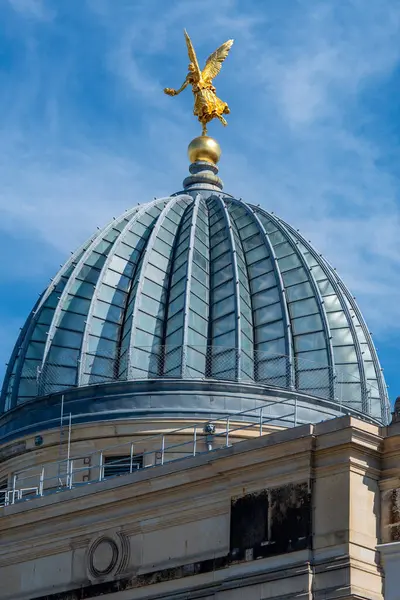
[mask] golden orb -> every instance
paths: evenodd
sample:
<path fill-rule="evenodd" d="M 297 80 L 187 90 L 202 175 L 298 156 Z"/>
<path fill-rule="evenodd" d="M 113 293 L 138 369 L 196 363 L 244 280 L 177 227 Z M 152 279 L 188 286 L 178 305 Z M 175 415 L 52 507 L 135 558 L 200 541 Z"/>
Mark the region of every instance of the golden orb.
<path fill-rule="evenodd" d="M 193 163 L 199 161 L 205 161 L 213 164 L 217 164 L 221 156 L 221 149 L 219 143 L 211 137 L 202 135 L 193 139 L 188 146 L 188 154 L 190 162 Z"/>

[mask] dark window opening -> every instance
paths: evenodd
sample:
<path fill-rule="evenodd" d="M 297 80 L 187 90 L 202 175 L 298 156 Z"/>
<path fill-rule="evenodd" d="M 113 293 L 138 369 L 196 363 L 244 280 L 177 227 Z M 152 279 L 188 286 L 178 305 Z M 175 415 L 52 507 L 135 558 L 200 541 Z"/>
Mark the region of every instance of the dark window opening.
<path fill-rule="evenodd" d="M 6 491 L 8 488 L 8 478 L 6 478 L 1 480 L 0 481 L 0 505 L 1 505 L 5 504 L 6 498 Z"/>
<path fill-rule="evenodd" d="M 250 560 L 272 555 L 308 548 L 311 543 L 311 498 L 308 483 L 301 483 L 248 494 L 240 498 L 232 499 L 231 509 L 230 552 L 232 560 Z"/>
<path fill-rule="evenodd" d="M 139 469 L 143 468 L 143 455 L 135 455 L 132 457 L 129 455 L 122 455 L 118 456 L 114 455 L 115 456 L 108 456 L 104 457 L 104 477 L 106 478 L 129 473 L 134 472 Z"/>
<path fill-rule="evenodd" d="M 260 545 L 268 539 L 268 492 L 264 490 L 261 492 L 247 495 L 232 501 L 231 514 L 231 523 L 230 542 L 231 552 L 234 557 L 239 559 L 244 558 L 245 551 Z"/>

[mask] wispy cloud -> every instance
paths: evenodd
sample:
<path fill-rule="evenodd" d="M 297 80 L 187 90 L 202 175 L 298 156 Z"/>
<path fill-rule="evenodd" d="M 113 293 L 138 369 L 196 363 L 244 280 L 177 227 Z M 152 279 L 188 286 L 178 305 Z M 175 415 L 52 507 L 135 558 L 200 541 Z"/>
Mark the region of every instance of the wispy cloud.
<path fill-rule="evenodd" d="M 49 277 L 65 254 L 110 217 L 132 205 L 177 190 L 187 170 L 186 145 L 200 130 L 191 115 L 192 103 L 190 91 L 176 99 L 163 96 L 162 87 L 180 85 L 186 75 L 187 61 L 182 31 L 185 26 L 193 38 L 201 63 L 220 42 L 233 36 L 236 42 L 217 82 L 218 94 L 232 105 L 226 131 L 213 124 L 212 130 L 223 146 L 221 173 L 228 191 L 272 210 L 295 226 L 335 265 L 357 298 L 373 331 L 388 348 L 399 335 L 400 311 L 400 288 L 394 284 L 400 271 L 398 148 L 399 120 L 398 116 L 400 5 L 389 0 L 328 0 L 284 2 L 272 0 L 186 2 L 89 0 L 79 3 L 56 3 L 44 0 L 10 0 L 0 12 L 7 34 L 0 73 L 0 110 L 8 117 L 0 127 L 0 228 L 7 237 L 7 249 L 19 255 L 29 239 L 38 241 Z M 48 263 L 54 252 L 54 266 Z"/>
<path fill-rule="evenodd" d="M 40 0 L 5 0 L 10 4 L 11 8 L 20 14 L 25 17 L 32 17 L 38 19 L 50 19 L 53 14 L 49 7 L 45 5 L 44 1 Z"/>
<path fill-rule="evenodd" d="M 275 88 L 277 99 L 288 120 L 293 124 L 306 124 L 328 116 L 340 119 L 343 112 L 343 102 L 351 103 L 367 84 L 371 84 L 371 78 L 381 78 L 392 70 L 399 58 L 399 49 L 396 40 L 399 32 L 400 12 L 390 3 L 384 2 L 386 10 L 382 11 L 383 6 L 373 2 L 364 10 L 366 4 L 355 1 L 342 3 L 342 11 L 334 1 L 316 5 L 309 10 L 304 10 L 287 32 L 293 42 L 267 59 L 265 71 L 266 80 Z"/>

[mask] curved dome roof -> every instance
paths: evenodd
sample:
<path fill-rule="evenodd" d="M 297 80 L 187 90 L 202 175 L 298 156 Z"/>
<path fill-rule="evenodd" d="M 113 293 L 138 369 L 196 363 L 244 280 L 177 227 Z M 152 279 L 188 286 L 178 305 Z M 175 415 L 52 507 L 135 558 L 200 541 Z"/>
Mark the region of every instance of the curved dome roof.
<path fill-rule="evenodd" d="M 263 384 L 293 390 L 346 405 L 385 421 L 388 407 L 386 390 L 373 342 L 355 301 L 335 271 L 298 232 L 276 216 L 217 190 L 205 194 L 190 188 L 190 193 L 181 193 L 132 208 L 98 232 L 73 254 L 41 296 L 22 330 L 10 360 L 2 392 L 2 409 L 6 411 L 33 398 L 72 388 L 120 380 L 167 378 L 227 380 Z"/>

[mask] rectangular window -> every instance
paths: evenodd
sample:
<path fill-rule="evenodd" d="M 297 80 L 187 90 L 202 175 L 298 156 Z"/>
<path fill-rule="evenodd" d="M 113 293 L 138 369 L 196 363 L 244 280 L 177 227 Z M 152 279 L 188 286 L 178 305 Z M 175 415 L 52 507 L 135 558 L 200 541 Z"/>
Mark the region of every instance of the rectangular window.
<path fill-rule="evenodd" d="M 130 473 L 135 471 L 143 467 L 143 455 L 133 455 L 132 460 L 130 455 L 122 455 L 117 456 L 104 456 L 104 478 Z"/>
<path fill-rule="evenodd" d="M 154 249 L 165 257 L 169 259 L 171 254 L 172 247 L 168 244 L 158 237 L 155 241 L 154 244 Z"/>
<path fill-rule="evenodd" d="M 207 337 L 189 327 L 187 329 L 187 344 L 194 347 L 198 347 L 201 349 L 206 347 L 207 339 Z"/>
<path fill-rule="evenodd" d="M 217 302 L 226 298 L 234 294 L 234 290 L 233 281 L 232 279 L 231 281 L 223 283 L 224 284 L 220 285 L 214 289 L 213 294 L 214 302 Z"/>
<path fill-rule="evenodd" d="M 338 346 L 353 345 L 353 337 L 350 328 L 342 328 L 340 329 L 332 329 L 331 332 L 332 338 L 332 342 L 333 346 Z"/>
<path fill-rule="evenodd" d="M 308 281 L 308 275 L 303 267 L 299 267 L 292 270 L 284 272 L 282 276 L 285 287 Z"/>
<path fill-rule="evenodd" d="M 256 362 L 257 380 L 267 380 L 273 385 L 277 380 L 277 385 L 288 375 L 289 369 L 289 363 L 287 357 L 276 357 L 274 358 L 268 359 L 265 361 L 261 361 L 257 360 Z"/>
<path fill-rule="evenodd" d="M 255 560 L 264 557 L 296 551 L 310 547 L 311 539 L 311 498 L 308 483 L 301 483 L 284 485 L 274 489 L 257 491 L 238 498 L 233 498 L 231 503 L 230 542 L 230 555 L 233 560 Z"/>
<path fill-rule="evenodd" d="M 314 314 L 312 315 L 299 317 L 292 320 L 292 328 L 295 335 L 309 332 L 318 331 L 322 329 L 322 322 L 321 318 L 319 314 Z"/>
<path fill-rule="evenodd" d="M 264 357 L 282 355 L 286 354 L 286 347 L 284 337 L 279 339 L 273 340 L 258 344 L 256 353 L 261 361 Z"/>
<path fill-rule="evenodd" d="M 334 348 L 334 355 L 336 363 L 357 363 L 357 357 L 354 345 L 349 346 L 342 346 Z"/>
<path fill-rule="evenodd" d="M 313 298 L 309 298 L 307 299 L 298 301 L 291 304 L 289 308 L 292 318 L 294 318 L 308 315 L 313 314 L 318 312 L 318 306 L 316 300 Z"/>
<path fill-rule="evenodd" d="M 270 288 L 276 286 L 277 282 L 274 272 L 271 271 L 262 275 L 252 279 L 250 283 L 251 293 L 254 294 L 262 290 Z M 254 268 L 258 265 L 253 265 Z M 261 263 L 256 263 L 259 264 Z M 271 267 L 272 269 L 272 264 Z"/>
<path fill-rule="evenodd" d="M 256 224 L 257 223 L 249 223 L 251 224 L 245 226 L 245 227 L 241 228 L 240 233 L 241 239 L 244 240 L 248 239 L 253 235 L 258 233 L 258 228 Z M 259 241 L 256 245 L 259 245 L 261 242 L 261 238 L 260 236 Z"/>
<path fill-rule="evenodd" d="M 289 255 L 293 253 L 293 249 L 290 243 L 285 241 L 285 242 L 276 245 L 274 248 L 275 255 L 278 259 Z"/>
<path fill-rule="evenodd" d="M 300 371 L 298 374 L 298 385 L 300 389 L 324 389 L 329 387 L 330 379 L 330 374 L 328 369 L 314 369 L 310 371 Z"/>
<path fill-rule="evenodd" d="M 297 354 L 295 363 L 298 370 L 308 370 L 316 368 L 323 366 L 328 366 L 328 358 L 326 350 L 316 350 L 314 351 L 303 352 Z"/>
<path fill-rule="evenodd" d="M 286 239 L 284 235 L 278 230 L 269 235 L 269 238 L 272 244 L 275 245 L 286 241 Z"/>
<path fill-rule="evenodd" d="M 267 290 L 258 293 L 253 295 L 252 299 L 253 305 L 253 309 L 255 310 L 259 308 L 264 308 L 264 307 L 274 303 L 279 302 L 280 298 L 279 293 L 277 287 L 274 287 Z"/>
<path fill-rule="evenodd" d="M 336 312 L 329 312 L 327 313 L 327 317 L 328 323 L 331 329 L 339 328 L 348 327 L 348 324 L 346 316 L 344 312 L 343 311 L 340 311 Z"/>
<path fill-rule="evenodd" d="M 338 298 L 336 295 L 330 295 L 324 297 L 325 310 L 328 312 L 341 311 L 342 307 Z"/>
<path fill-rule="evenodd" d="M 289 302 L 306 298 L 313 296 L 313 292 L 311 286 L 309 282 L 303 282 L 305 283 L 300 283 L 287 288 L 286 291 L 287 298 Z"/>
<path fill-rule="evenodd" d="M 296 254 L 293 253 L 288 256 L 280 258 L 279 261 L 279 267 L 281 272 L 284 272 L 294 268 L 297 267 L 301 266 L 301 262 L 299 258 Z"/>
<path fill-rule="evenodd" d="M 315 332 L 317 333 L 312 333 L 296 336 L 294 340 L 295 344 L 295 350 L 298 352 L 321 349 L 325 348 L 326 344 L 325 338 L 323 332 Z"/>
<path fill-rule="evenodd" d="M 150 254 L 148 268 L 149 269 L 152 265 L 159 269 L 164 273 L 167 271 L 168 267 L 168 259 L 164 256 L 155 250 L 153 250 Z"/>
<path fill-rule="evenodd" d="M 230 251 L 229 251 L 219 257 L 214 261 L 212 263 L 212 272 L 213 274 L 217 273 L 229 265 L 231 265 L 231 269 L 232 267 L 232 256 Z M 232 268 L 232 272 L 233 274 L 233 270 Z"/>
<path fill-rule="evenodd" d="M 265 323 L 273 322 L 278 320 L 282 318 L 282 308 L 280 302 L 276 303 L 269 306 L 264 307 L 254 312 L 254 324 L 256 327 Z"/>
<path fill-rule="evenodd" d="M 264 244 L 247 252 L 246 257 L 247 264 L 250 265 L 260 260 L 268 257 L 268 253 L 267 249 Z"/>
<path fill-rule="evenodd" d="M 263 244 L 263 241 L 260 234 L 256 232 L 256 234 L 248 238 L 241 243 L 243 243 L 243 247 L 245 251 L 249 251 Z"/>
<path fill-rule="evenodd" d="M 225 238 L 214 247 L 212 248 L 211 253 L 211 257 L 213 261 L 215 259 L 229 250 L 230 250 L 230 244 L 229 239 Z"/>
<path fill-rule="evenodd" d="M 265 490 L 259 493 L 249 494 L 232 501 L 231 508 L 231 522 L 230 541 L 231 553 L 240 558 L 245 558 L 245 550 L 261 544 L 268 539 L 268 492 Z"/>
<path fill-rule="evenodd" d="M 323 269 L 319 266 L 313 266 L 312 268 L 312 272 L 313 276 L 316 281 L 324 280 L 326 277 L 326 275 Z"/>
<path fill-rule="evenodd" d="M 235 310 L 235 297 L 231 296 L 217 303 L 212 306 L 212 319 L 216 319 Z"/>
<path fill-rule="evenodd" d="M 322 280 L 318 281 L 318 286 L 320 290 L 322 296 L 331 295 L 335 294 L 334 288 L 332 286 L 327 279 Z"/>
<path fill-rule="evenodd" d="M 277 339 L 284 336 L 284 332 L 283 321 L 277 321 L 277 322 L 261 326 L 255 329 L 256 342 L 258 343 L 267 341 Z"/>

